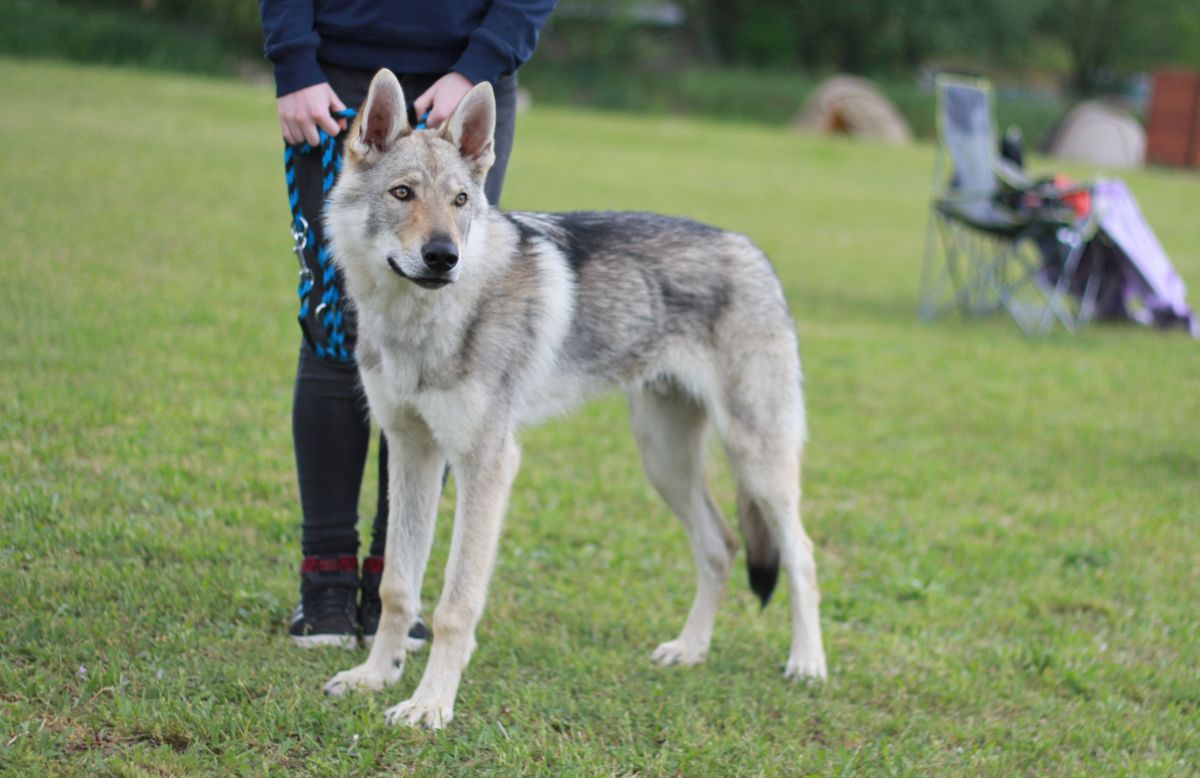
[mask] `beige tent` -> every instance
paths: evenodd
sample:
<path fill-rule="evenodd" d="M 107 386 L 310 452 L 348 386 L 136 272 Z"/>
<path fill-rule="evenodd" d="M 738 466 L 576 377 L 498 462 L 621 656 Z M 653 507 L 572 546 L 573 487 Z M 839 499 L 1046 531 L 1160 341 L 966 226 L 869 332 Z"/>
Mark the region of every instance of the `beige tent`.
<path fill-rule="evenodd" d="M 844 134 L 869 138 L 893 144 L 902 144 L 911 141 L 911 133 L 906 122 L 894 106 L 873 83 L 865 79 L 851 76 L 839 75 L 830 78 L 820 85 L 808 99 L 793 121 L 795 128 L 829 134 Z"/>
<path fill-rule="evenodd" d="M 1052 157 L 1086 163 L 1110 169 L 1126 169 L 1139 168 L 1144 165 L 1146 152 L 1146 132 L 1132 115 L 1114 106 L 1099 101 L 1085 101 L 1074 107 L 1059 124 L 1046 147 L 1047 153 Z"/>

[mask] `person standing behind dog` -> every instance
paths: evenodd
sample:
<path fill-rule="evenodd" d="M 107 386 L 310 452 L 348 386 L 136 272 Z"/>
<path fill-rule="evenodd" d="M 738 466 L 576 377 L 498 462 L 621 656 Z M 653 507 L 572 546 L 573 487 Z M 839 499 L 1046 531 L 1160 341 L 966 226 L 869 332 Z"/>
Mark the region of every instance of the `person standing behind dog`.
<path fill-rule="evenodd" d="M 362 105 L 374 73 L 385 66 L 397 74 L 406 95 L 417 95 L 409 110 L 413 127 L 422 116 L 430 129 L 440 126 L 474 84 L 490 80 L 496 95 L 495 161 L 484 186 L 490 204 L 498 205 L 514 136 L 516 105 L 516 70 L 533 54 L 540 30 L 554 8 L 555 0 L 379 0 L 259 0 L 267 57 L 274 65 L 280 127 L 286 144 L 319 147 L 319 129 L 337 138 L 337 157 L 348 122 L 334 114 Z M 380 435 L 379 488 L 370 553 L 358 569 L 357 507 L 370 439 L 370 420 L 358 387 L 353 355 L 355 328 L 352 312 L 346 308 L 339 279 L 321 253 L 325 241 L 320 221 L 327 184 L 320 152 L 293 155 L 295 183 L 289 183 L 314 239 L 302 246 L 301 325 L 306 341 L 301 344 L 293 401 L 293 437 L 302 514 L 301 596 L 288 631 L 299 646 L 357 646 L 359 629 L 368 643 L 376 632 L 380 611 L 379 591 L 388 516 L 386 440 Z M 425 625 L 418 621 L 409 640 L 418 645 L 429 636 Z"/>

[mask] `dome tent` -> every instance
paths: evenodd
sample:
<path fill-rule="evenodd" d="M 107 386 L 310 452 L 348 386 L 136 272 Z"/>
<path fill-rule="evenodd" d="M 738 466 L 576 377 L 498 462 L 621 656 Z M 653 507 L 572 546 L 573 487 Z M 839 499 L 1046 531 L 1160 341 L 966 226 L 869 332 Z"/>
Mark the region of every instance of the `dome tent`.
<path fill-rule="evenodd" d="M 1109 104 L 1098 101 L 1084 101 L 1072 108 L 1055 129 L 1045 147 L 1047 154 L 1055 158 L 1086 163 L 1110 169 L 1135 169 L 1144 166 L 1146 152 L 1146 133 L 1138 121 L 1129 113 Z"/>
<path fill-rule="evenodd" d="M 853 76 L 839 75 L 825 80 L 809 97 L 793 121 L 793 126 L 799 129 L 829 134 L 842 134 L 873 139 L 892 144 L 903 144 L 911 141 L 911 133 L 906 121 L 887 97 L 869 80 Z"/>

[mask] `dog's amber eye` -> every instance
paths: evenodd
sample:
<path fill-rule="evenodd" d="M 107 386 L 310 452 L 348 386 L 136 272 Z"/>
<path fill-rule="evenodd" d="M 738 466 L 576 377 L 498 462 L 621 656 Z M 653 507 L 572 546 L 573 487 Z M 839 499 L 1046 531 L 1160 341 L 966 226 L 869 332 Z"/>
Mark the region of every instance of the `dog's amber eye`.
<path fill-rule="evenodd" d="M 411 191 L 407 186 L 401 185 L 390 190 L 390 194 L 400 201 L 409 199 L 411 196 Z"/>
<path fill-rule="evenodd" d="M 466 193 L 460 192 L 456 197 L 454 202 L 458 206 L 462 206 L 467 203 L 468 197 Z"/>

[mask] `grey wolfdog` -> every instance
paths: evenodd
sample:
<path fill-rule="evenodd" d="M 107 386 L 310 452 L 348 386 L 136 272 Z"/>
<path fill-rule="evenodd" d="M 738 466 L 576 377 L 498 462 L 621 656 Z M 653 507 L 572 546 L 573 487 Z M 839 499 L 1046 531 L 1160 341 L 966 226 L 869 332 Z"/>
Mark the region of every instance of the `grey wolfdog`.
<path fill-rule="evenodd" d="M 651 657 L 663 665 L 691 665 L 703 661 L 738 544 L 709 494 L 705 476 L 705 430 L 710 421 L 726 449 L 738 486 L 738 513 L 752 586 L 765 605 L 782 565 L 788 581 L 793 638 L 784 676 L 822 678 L 826 673 L 812 545 L 800 522 L 800 462 L 806 427 L 796 335 L 784 295 L 765 255 L 743 236 L 678 218 L 636 213 L 503 213 L 488 206 L 481 186 L 493 161 L 494 95 L 487 82 L 472 88 L 439 131 L 410 128 L 402 88 L 391 71 L 379 71 L 365 103 L 348 134 L 345 169 L 331 195 L 325 218 L 333 251 L 358 317 L 357 361 L 369 407 L 388 439 L 390 514 L 381 592 L 383 615 L 367 661 L 330 679 L 324 691 L 338 696 L 353 688 L 380 689 L 399 680 L 405 659 L 405 636 L 419 614 L 421 588 L 433 536 L 443 468 L 449 461 L 458 480 L 458 500 L 442 595 L 432 618 L 433 640 L 426 670 L 412 697 L 387 711 L 387 722 L 438 728 L 451 721 L 458 684 L 473 651 L 518 457 L 517 427 L 569 409 L 599 393 L 619 387 L 628 393 L 633 428 L 647 476 L 688 532 L 698 570 L 696 595 L 679 637 L 658 646 Z"/>

